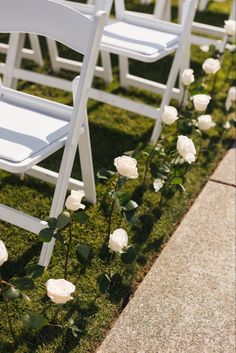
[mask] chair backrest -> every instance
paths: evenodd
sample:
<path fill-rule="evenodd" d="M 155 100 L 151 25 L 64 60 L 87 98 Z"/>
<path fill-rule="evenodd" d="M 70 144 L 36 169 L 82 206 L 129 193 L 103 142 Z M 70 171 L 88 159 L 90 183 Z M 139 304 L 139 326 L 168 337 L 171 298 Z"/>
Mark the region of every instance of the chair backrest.
<path fill-rule="evenodd" d="M 180 30 L 179 26 L 175 27 L 173 23 L 171 27 L 168 27 L 168 22 L 159 20 L 164 14 L 157 15 L 157 9 L 160 9 L 163 13 L 165 10 L 166 0 L 158 0 L 155 9 L 155 18 L 146 18 L 142 16 L 137 13 L 132 14 L 132 11 L 127 11 L 125 7 L 125 0 L 115 0 L 115 5 L 116 17 L 120 20 L 132 22 L 133 24 L 142 25 L 152 28 L 161 28 L 168 31 L 175 31 L 177 34 Z M 181 26 L 184 31 L 187 25 L 195 12 L 197 5 L 197 0 L 185 0 L 183 6 L 183 14 L 181 22 Z M 158 20 L 158 26 L 157 23 L 157 18 Z M 159 5 L 157 8 L 157 4 Z"/>
<path fill-rule="evenodd" d="M 110 13 L 113 1 L 113 0 L 91 0 L 86 3 L 73 2 L 68 0 L 57 0 L 57 2 L 65 4 L 71 7 L 80 11 L 84 14 L 92 15 L 94 14 L 100 10 L 106 11 L 108 14 L 109 15 Z"/>
<path fill-rule="evenodd" d="M 0 32 L 13 33 L 11 32 L 33 33 L 52 38 L 59 42 L 60 42 L 82 54 L 86 53 L 90 37 L 94 30 L 94 21 L 68 6 L 51 0 L 0 0 Z"/>
<path fill-rule="evenodd" d="M 84 55 L 83 62 L 83 66 L 80 74 L 80 78 L 74 104 L 73 114 L 71 119 L 70 140 L 72 140 L 76 137 L 80 130 L 81 125 L 86 118 L 85 113 L 89 89 L 91 85 L 94 70 L 100 45 L 103 30 L 107 20 L 107 13 L 103 11 L 99 11 L 93 18 L 88 17 L 73 9 L 63 4 L 50 0 L 0 0 L 0 32 L 10 33 L 14 32 L 39 34 L 56 40 Z M 15 58 L 9 60 L 14 62 Z"/>

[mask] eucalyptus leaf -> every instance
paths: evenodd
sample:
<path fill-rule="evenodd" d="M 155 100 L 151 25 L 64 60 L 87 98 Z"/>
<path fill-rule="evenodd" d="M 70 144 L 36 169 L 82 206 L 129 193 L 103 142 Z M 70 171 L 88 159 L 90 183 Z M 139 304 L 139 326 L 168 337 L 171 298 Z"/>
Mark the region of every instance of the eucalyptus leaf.
<path fill-rule="evenodd" d="M 104 294 L 109 288 L 111 283 L 111 281 L 107 274 L 104 273 L 104 274 L 99 275 L 97 279 L 97 284 L 98 282 L 100 292 Z"/>
<path fill-rule="evenodd" d="M 39 330 L 48 325 L 49 323 L 47 318 L 40 314 L 32 312 L 27 312 L 22 318 L 22 322 L 24 327 L 28 329 L 34 329 Z"/>
<path fill-rule="evenodd" d="M 27 277 L 23 277 L 21 278 L 16 280 L 15 283 L 17 287 L 21 290 L 30 290 L 34 289 L 35 286 L 33 280 L 31 278 Z"/>
<path fill-rule="evenodd" d="M 21 296 L 21 293 L 19 289 L 12 287 L 11 287 L 4 292 L 4 297 L 5 297 L 9 300 L 14 300 Z"/>
<path fill-rule="evenodd" d="M 70 222 L 70 213 L 66 211 L 62 213 L 57 217 L 57 222 L 56 226 L 58 230 L 60 230 L 66 227 Z"/>
<path fill-rule="evenodd" d="M 129 246 L 125 252 L 121 254 L 121 259 L 123 263 L 127 264 L 131 264 L 135 261 L 137 254 L 136 250 L 132 244 L 131 246 Z"/>
<path fill-rule="evenodd" d="M 130 210 L 132 211 L 123 211 L 122 213 L 125 220 L 130 224 L 134 226 L 138 227 L 140 224 L 139 220 L 136 214 L 135 210 Z"/>
<path fill-rule="evenodd" d="M 56 233 L 52 236 L 57 240 L 63 245 L 64 245 L 64 238 L 62 234 L 57 232 L 58 233 Z"/>
<path fill-rule="evenodd" d="M 116 173 L 110 170 L 108 170 L 104 168 L 100 169 L 97 173 L 97 175 L 98 179 L 107 180 L 111 178 L 115 173 L 116 175 Z"/>
<path fill-rule="evenodd" d="M 75 220 L 79 222 L 81 224 L 83 224 L 87 222 L 89 217 L 88 216 L 85 212 L 81 211 L 79 211 L 75 213 Z"/>
<path fill-rule="evenodd" d="M 57 219 L 55 218 L 49 218 L 48 220 L 48 224 L 49 228 L 55 229 L 57 225 Z"/>
<path fill-rule="evenodd" d="M 76 253 L 78 261 L 82 264 L 85 265 L 87 264 L 90 254 L 90 249 L 88 245 L 84 244 L 81 244 L 77 246 Z"/>
<path fill-rule="evenodd" d="M 26 273 L 27 277 L 34 279 L 38 278 L 38 277 L 42 276 L 43 273 L 45 268 L 43 268 L 45 267 L 38 264 L 34 264 L 36 265 L 33 265 L 27 268 Z"/>
<path fill-rule="evenodd" d="M 179 185 L 183 183 L 183 178 L 180 177 L 176 177 L 172 179 L 170 184 L 173 185 Z"/>
<path fill-rule="evenodd" d="M 122 206 L 123 210 L 128 211 L 134 210 L 134 209 L 138 208 L 138 205 L 135 201 L 131 200 L 129 201 L 123 205 Z"/>
<path fill-rule="evenodd" d="M 49 228 L 45 228 L 40 231 L 38 237 L 39 235 L 39 241 L 44 242 L 50 242 L 53 236 L 54 230 L 55 229 Z"/>

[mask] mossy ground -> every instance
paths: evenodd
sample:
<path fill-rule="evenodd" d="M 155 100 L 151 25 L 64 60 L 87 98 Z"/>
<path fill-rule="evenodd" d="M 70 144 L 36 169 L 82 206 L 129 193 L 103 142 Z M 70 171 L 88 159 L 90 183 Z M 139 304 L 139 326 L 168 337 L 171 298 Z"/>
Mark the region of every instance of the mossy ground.
<path fill-rule="evenodd" d="M 106 332 L 122 309 L 127 303 L 135 288 L 160 252 L 162 248 L 200 191 L 228 147 L 232 143 L 233 131 L 227 134 L 223 144 L 219 144 L 219 135 L 215 129 L 205 141 L 206 150 L 194 165 L 188 169 L 185 185 L 187 194 L 177 192 L 169 197 L 160 212 L 157 207 L 160 195 L 153 193 L 151 177 L 148 181 L 149 186 L 141 200 L 140 181 L 128 182 L 127 189 L 134 194 L 133 199 L 140 203 L 139 216 L 142 224 L 140 228 L 130 228 L 120 217 L 118 213 L 114 215 L 112 229 L 123 227 L 128 231 L 130 239 L 138 250 L 137 264 L 127 271 L 122 283 L 112 289 L 109 295 L 99 295 L 96 277 L 108 267 L 108 253 L 105 241 L 109 203 L 107 196 L 107 185 L 97 181 L 98 203 L 92 207 L 88 205 L 87 210 L 90 219 L 86 225 L 74 225 L 73 231 L 78 243 L 86 243 L 92 248 L 92 261 L 85 272 L 77 263 L 74 255 L 70 258 L 69 279 L 76 285 L 77 289 L 74 300 L 67 304 L 57 320 L 64 320 L 72 316 L 81 331 L 78 338 L 74 338 L 70 333 L 62 337 L 60 329 L 53 327 L 43 329 L 39 332 L 27 332 L 18 319 L 28 307 L 22 300 L 16 301 L 10 307 L 18 342 L 17 348 L 12 348 L 3 302 L 0 303 L 0 352 L 35 353 L 69 352 L 78 353 L 94 352 L 96 346 L 100 343 Z M 95 173 L 102 167 L 113 169 L 113 159 L 128 150 L 134 149 L 139 142 L 148 143 L 154 121 L 138 115 L 93 101 L 89 101 L 89 118 Z M 47 220 L 54 188 L 50 185 L 28 177 L 23 180 L 0 170 L 0 202 L 16 208 L 37 217 Z M 0 237 L 5 243 L 9 253 L 9 260 L 1 269 L 3 277 L 9 281 L 24 274 L 27 265 L 37 263 L 41 247 L 36 235 L 0 221 Z M 33 310 L 46 313 L 51 319 L 56 309 L 49 301 L 45 292 L 45 283 L 48 278 L 63 278 L 64 253 L 60 244 L 57 243 L 49 269 L 36 282 L 36 289 L 28 292 Z M 118 77 L 117 58 L 113 56 L 114 82 L 105 89 L 158 106 L 161 97 L 133 88 L 126 90 L 119 88 Z M 71 104 L 72 98 L 70 93 L 20 81 L 19 89 L 67 104 Z M 146 76 L 164 81 L 168 74 L 171 59 L 166 59 L 156 64 L 144 65 L 140 63 L 130 62 L 131 72 L 142 73 Z M 223 22 L 229 12 L 231 1 L 220 3 L 211 2 L 208 11 L 197 15 L 202 21 L 223 26 Z M 224 72 L 218 75 L 216 94 L 211 107 L 214 120 L 224 117 L 224 102 L 228 86 Z M 193 46 L 191 66 L 195 71 L 196 76 L 202 75 L 201 64 L 208 55 Z M 61 151 L 42 164 L 57 171 L 60 161 Z M 37 71 L 51 71 L 47 55 L 45 51 L 45 65 L 43 69 L 37 67 L 32 63 L 23 63 Z M 129 9 L 144 10 L 147 6 L 140 6 L 138 0 L 129 1 Z M 75 177 L 80 177 L 79 161 L 72 172 Z M 114 270 L 122 272 L 121 265 L 118 259 L 113 265 Z M 139 157 L 140 176 L 144 168 L 144 157 Z M 165 134 L 175 134 L 175 128 L 165 128 Z M 96 79 L 94 84 L 104 88 L 102 81 Z M 70 76 L 63 71 L 62 76 Z M 230 79 L 235 79 L 233 71 Z M 153 4 L 148 7 L 151 13 Z M 172 12 L 176 14 L 176 6 Z M 46 47 L 43 39 L 42 46 Z M 229 54 L 227 60 L 229 65 Z"/>

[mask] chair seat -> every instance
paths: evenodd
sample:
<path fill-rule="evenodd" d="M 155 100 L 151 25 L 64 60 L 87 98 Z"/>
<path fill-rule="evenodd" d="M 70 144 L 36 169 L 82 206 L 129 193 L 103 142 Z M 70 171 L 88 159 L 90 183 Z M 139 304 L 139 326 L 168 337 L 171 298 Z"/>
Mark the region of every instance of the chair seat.
<path fill-rule="evenodd" d="M 175 34 L 157 30 L 150 29 L 135 25 L 120 21 L 117 21 L 109 24 L 105 27 L 104 34 L 102 38 L 102 46 L 108 46 L 114 48 L 114 52 L 118 54 L 125 54 L 124 51 L 132 52 L 136 54 L 137 60 L 141 56 L 143 60 L 143 56 L 150 57 L 157 57 L 160 53 L 173 46 L 177 44 L 179 40 L 179 36 Z"/>
<path fill-rule="evenodd" d="M 50 115 L 37 111 L 32 110 L 28 107 L 18 106 L 12 103 L 0 101 L 0 158 L 4 160 L 16 163 L 21 162 L 38 153 L 65 135 L 68 131 L 68 122 Z"/>

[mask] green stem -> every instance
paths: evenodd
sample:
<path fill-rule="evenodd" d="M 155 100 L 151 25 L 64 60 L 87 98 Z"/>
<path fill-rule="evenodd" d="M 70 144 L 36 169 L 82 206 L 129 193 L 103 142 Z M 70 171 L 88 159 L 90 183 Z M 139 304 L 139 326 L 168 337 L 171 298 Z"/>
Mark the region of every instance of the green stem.
<path fill-rule="evenodd" d="M 4 291 L 3 284 L 5 284 L 5 280 L 4 282 L 0 273 L 0 286 L 2 295 L 5 305 L 7 318 L 8 320 L 9 329 L 13 340 L 14 346 L 16 345 L 16 339 L 12 324 L 10 315 L 9 311 L 9 307 L 8 304 L 7 299 L 4 294 Z"/>
<path fill-rule="evenodd" d="M 67 249 L 66 253 L 64 269 L 64 277 L 66 281 L 67 278 L 68 266 L 68 262 L 69 258 L 71 245 L 72 239 L 72 226 L 73 212 L 70 213 L 71 217 L 69 227 L 69 241 L 67 245 Z"/>
<path fill-rule="evenodd" d="M 183 94 L 182 99 L 179 106 L 179 112 L 180 114 L 184 105 L 185 97 L 187 90 L 187 86 L 184 86 Z"/>
<path fill-rule="evenodd" d="M 144 187 L 144 186 L 146 182 L 147 174 L 150 167 L 150 164 L 152 160 L 155 150 L 159 141 L 157 140 L 150 153 L 147 158 L 145 166 L 144 178 L 143 179 L 142 187 Z"/>
<path fill-rule="evenodd" d="M 110 235 L 111 234 L 111 230 L 112 218 L 115 204 L 115 200 L 113 199 L 112 198 L 112 202 L 110 211 L 108 221 L 107 237 L 108 239 Z M 118 188 L 119 184 L 120 177 L 118 177 L 116 182 L 114 192 L 116 192 Z"/>

